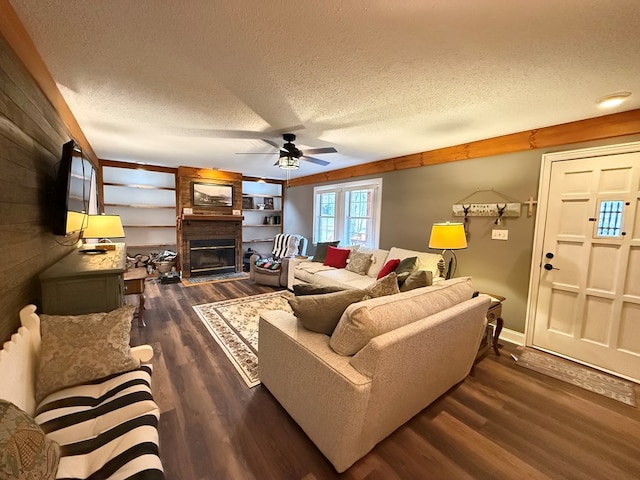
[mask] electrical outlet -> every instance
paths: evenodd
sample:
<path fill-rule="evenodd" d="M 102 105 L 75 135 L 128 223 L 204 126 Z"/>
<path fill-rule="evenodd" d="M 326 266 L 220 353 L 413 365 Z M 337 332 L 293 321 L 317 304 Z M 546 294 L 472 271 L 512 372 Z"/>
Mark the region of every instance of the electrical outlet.
<path fill-rule="evenodd" d="M 491 238 L 495 240 L 508 240 L 508 230 L 504 229 L 493 229 L 492 232 L 492 236 Z"/>

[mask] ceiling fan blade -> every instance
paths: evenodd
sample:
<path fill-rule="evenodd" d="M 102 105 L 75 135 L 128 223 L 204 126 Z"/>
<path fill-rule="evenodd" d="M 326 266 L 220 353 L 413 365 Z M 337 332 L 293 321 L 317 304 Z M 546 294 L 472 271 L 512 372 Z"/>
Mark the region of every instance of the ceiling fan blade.
<path fill-rule="evenodd" d="M 322 148 L 317 148 L 305 149 L 304 152 L 306 154 L 318 154 L 333 153 L 337 153 L 337 150 L 333 147 L 320 147 Z"/>
<path fill-rule="evenodd" d="M 329 165 L 331 163 L 329 162 L 305 155 L 304 155 L 300 157 L 300 158 L 307 161 L 323 166 Z"/>
<path fill-rule="evenodd" d="M 266 143 L 274 147 L 279 150 L 282 150 L 283 148 L 275 142 L 271 140 L 265 139 L 259 139 Z"/>
<path fill-rule="evenodd" d="M 247 155 L 248 154 L 267 155 L 272 155 L 276 153 L 277 152 L 235 152 L 235 154 Z"/>

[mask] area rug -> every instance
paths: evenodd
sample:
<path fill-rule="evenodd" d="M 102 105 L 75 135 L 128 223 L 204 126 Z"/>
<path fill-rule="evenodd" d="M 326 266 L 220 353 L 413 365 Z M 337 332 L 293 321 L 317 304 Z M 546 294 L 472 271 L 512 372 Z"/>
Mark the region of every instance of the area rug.
<path fill-rule="evenodd" d="M 259 317 L 262 312 L 274 310 L 281 310 L 292 312 L 287 299 L 292 298 L 293 294 L 285 290 L 281 291 L 207 304 L 192 306 L 195 311 L 215 340 L 248 386 L 253 387 L 260 383 L 258 376 L 258 329 Z"/>
<path fill-rule="evenodd" d="M 634 384 L 619 378 L 553 355 L 526 348 L 523 353 L 516 359 L 517 365 L 546 375 L 613 399 L 631 406 L 637 406 L 634 388 Z"/>
<path fill-rule="evenodd" d="M 182 283 L 186 286 L 192 286 L 205 284 L 209 283 L 213 283 L 230 281 L 237 280 L 248 279 L 249 277 L 248 273 L 244 272 L 230 272 L 232 273 L 227 273 L 203 276 L 200 276 L 185 278 L 182 279 Z"/>

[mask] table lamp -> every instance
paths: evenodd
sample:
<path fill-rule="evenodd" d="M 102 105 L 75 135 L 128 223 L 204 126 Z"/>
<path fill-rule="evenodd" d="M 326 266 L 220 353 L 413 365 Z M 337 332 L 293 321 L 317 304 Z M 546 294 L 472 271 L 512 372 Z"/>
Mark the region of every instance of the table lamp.
<path fill-rule="evenodd" d="M 446 222 L 444 223 L 434 223 L 431 230 L 429 244 L 429 248 L 436 249 L 441 249 L 443 255 L 447 250 L 451 251 L 451 255 L 445 277 L 446 279 L 450 279 L 455 273 L 457 266 L 457 259 L 454 250 L 467 248 L 467 242 L 464 227 L 462 223 L 454 223 Z"/>
<path fill-rule="evenodd" d="M 105 242 L 110 243 L 110 238 L 121 238 L 125 237 L 124 231 L 120 217 L 116 215 L 96 214 L 98 215 L 88 215 L 87 226 L 82 232 L 83 239 L 99 239 L 100 242 Z M 106 245 L 102 244 L 93 248 L 84 248 L 80 250 L 83 253 L 104 253 L 111 248 Z"/>

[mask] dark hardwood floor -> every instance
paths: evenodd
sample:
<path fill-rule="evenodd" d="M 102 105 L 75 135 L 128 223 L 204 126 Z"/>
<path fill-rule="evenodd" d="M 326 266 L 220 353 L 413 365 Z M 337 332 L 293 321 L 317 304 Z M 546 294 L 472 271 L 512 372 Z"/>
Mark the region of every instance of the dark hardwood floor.
<path fill-rule="evenodd" d="M 517 366 L 508 353 L 518 353 L 517 347 L 505 345 L 499 358 L 490 351 L 474 368 L 470 376 L 391 435 L 342 475 L 338 474 L 286 412 L 263 386 L 248 389 L 194 312 L 192 305 L 273 291 L 271 287 L 255 285 L 247 280 L 187 287 L 180 284 L 164 285 L 148 280 L 146 288 L 146 328 L 133 327 L 132 344 L 150 343 L 155 350 L 153 382 L 154 396 L 161 410 L 160 426 L 161 454 L 168 479 L 190 480 L 213 479 L 413 479 L 640 479 L 640 410 Z M 636 385 L 636 394 L 640 400 L 640 389 Z"/>

